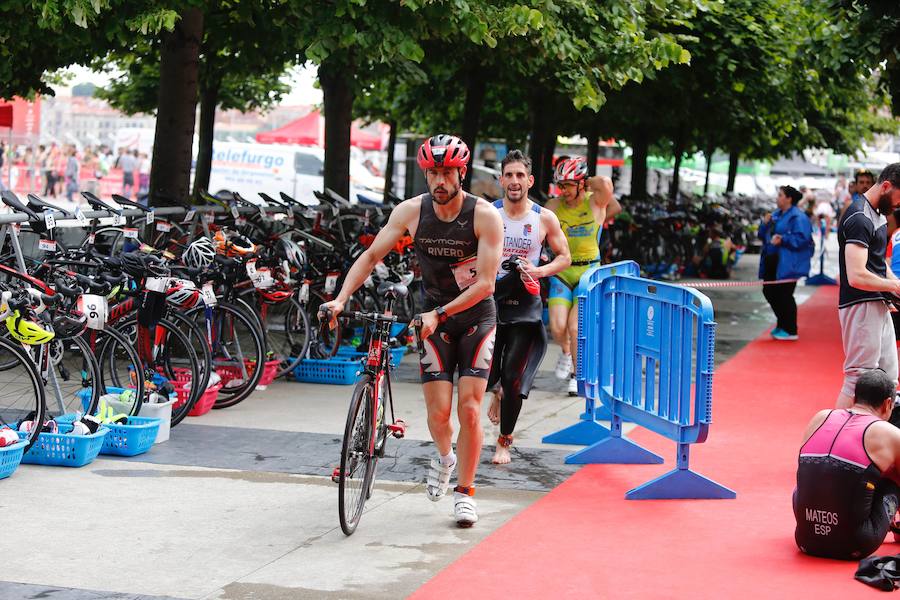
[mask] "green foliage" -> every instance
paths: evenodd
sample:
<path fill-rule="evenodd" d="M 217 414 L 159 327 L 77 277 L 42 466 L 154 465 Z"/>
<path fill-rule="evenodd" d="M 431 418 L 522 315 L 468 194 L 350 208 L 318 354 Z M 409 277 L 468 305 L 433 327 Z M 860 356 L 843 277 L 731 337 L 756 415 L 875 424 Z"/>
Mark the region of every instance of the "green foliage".
<path fill-rule="evenodd" d="M 272 107 L 290 88 L 281 79 L 296 55 L 296 41 L 287 31 L 292 12 L 286 3 L 279 0 L 249 3 L 232 0 L 228 2 L 211 0 L 205 8 L 204 39 L 201 47 L 200 68 L 200 91 L 215 89 L 219 108 L 245 110 Z M 124 74 L 97 94 L 126 113 L 153 112 L 158 102 L 159 64 L 160 58 L 158 40 L 151 38 L 136 38 L 130 46 L 93 61 L 95 68 Z"/>
<path fill-rule="evenodd" d="M 599 117 L 605 134 L 633 140 L 639 134 L 647 135 L 652 143 L 674 146 L 677 139 L 685 152 L 721 148 L 739 153 L 746 158 L 771 158 L 811 147 L 830 147 L 839 152 L 852 152 L 875 130 L 896 126 L 877 116 L 874 108 L 884 105 L 885 97 L 877 91 L 877 79 L 872 76 L 872 54 L 854 40 L 860 39 L 853 23 L 839 18 L 825 0 L 812 0 L 802 3 L 785 0 L 731 0 L 699 13 L 690 25 L 693 38 L 685 46 L 692 55 L 691 65 L 665 69 L 650 81 L 626 87 L 612 99 Z"/>
<path fill-rule="evenodd" d="M 72 64 L 87 64 L 96 57 L 116 48 L 126 47 L 138 35 L 153 35 L 164 29 L 172 29 L 176 23 L 178 9 L 191 3 L 147 0 L 10 0 L 4 3 L 4 18 L 0 23 L 0 97 L 27 96 L 36 92 L 53 94 L 48 84 L 54 72 Z"/>

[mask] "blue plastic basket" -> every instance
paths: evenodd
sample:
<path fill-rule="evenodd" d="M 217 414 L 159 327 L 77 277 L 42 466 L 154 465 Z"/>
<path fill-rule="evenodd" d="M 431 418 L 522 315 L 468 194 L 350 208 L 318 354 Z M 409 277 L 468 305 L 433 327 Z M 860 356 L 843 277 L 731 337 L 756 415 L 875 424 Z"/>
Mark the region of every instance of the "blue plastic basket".
<path fill-rule="evenodd" d="M 359 360 L 366 357 L 368 353 L 356 351 L 352 346 L 339 346 L 336 356 L 342 358 Z M 401 347 L 399 348 L 392 348 L 390 351 L 392 355 L 393 363 L 396 365 L 400 363 L 407 351 L 407 347 Z"/>
<path fill-rule="evenodd" d="M 19 465 L 22 460 L 25 444 L 24 440 L 12 445 L 0 448 L 0 479 L 6 478 L 12 475 Z"/>
<path fill-rule="evenodd" d="M 357 374 L 362 368 L 360 359 L 345 359 L 335 357 L 327 360 L 315 359 L 303 359 L 294 370 L 294 375 L 297 381 L 308 383 L 317 383 L 343 385 L 351 385 L 357 382 Z"/>
<path fill-rule="evenodd" d="M 22 464 L 36 464 L 53 466 L 80 467 L 90 463 L 98 456 L 108 430 L 104 425 L 96 433 L 88 435 L 71 435 L 67 433 L 53 433 L 41 432 L 35 442 L 22 459 Z M 71 431 L 71 424 L 60 421 L 59 426 L 61 432 L 67 430 Z M 24 439 L 28 434 L 20 432 L 20 438 Z"/>
<path fill-rule="evenodd" d="M 154 445 L 162 419 L 146 417 L 128 417 L 128 424 L 107 423 L 102 426 L 109 430 L 103 441 L 100 454 L 123 456 L 133 456 L 145 453 Z M 74 421 L 75 415 L 65 415 L 56 419 L 58 423 Z"/>

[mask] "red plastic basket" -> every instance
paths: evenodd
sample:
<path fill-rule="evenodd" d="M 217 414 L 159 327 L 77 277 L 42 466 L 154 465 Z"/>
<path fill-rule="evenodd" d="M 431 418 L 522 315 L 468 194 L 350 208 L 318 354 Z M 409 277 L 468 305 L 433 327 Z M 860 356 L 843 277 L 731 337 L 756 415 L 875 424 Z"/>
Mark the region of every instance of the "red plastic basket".
<path fill-rule="evenodd" d="M 281 361 L 277 360 L 270 360 L 265 362 L 263 372 L 258 385 L 261 386 L 267 386 L 273 382 L 277 373 L 280 369 Z"/>
<path fill-rule="evenodd" d="M 277 373 L 280 368 L 280 360 L 269 360 L 264 365 L 263 372 L 257 385 L 259 387 L 267 386 L 273 382 Z M 221 365 L 215 367 L 216 372 L 220 377 L 222 381 L 223 387 L 227 387 L 229 382 L 236 379 L 242 379 L 243 374 L 239 368 L 232 366 L 227 366 Z M 244 362 L 248 377 L 254 372 L 256 365 L 256 361 L 246 360 Z"/>
<path fill-rule="evenodd" d="M 177 397 L 177 400 L 173 408 L 177 408 L 181 406 L 189 400 L 190 394 L 191 373 L 189 369 L 179 368 L 175 367 L 173 370 L 175 377 L 169 381 L 174 386 Z M 219 390 L 224 386 L 221 382 L 208 387 L 204 393 L 197 400 L 187 416 L 201 416 L 209 412 L 214 405 L 218 397 Z"/>
<path fill-rule="evenodd" d="M 215 404 L 218 397 L 219 390 L 223 387 L 221 383 L 217 383 L 208 387 L 204 393 L 202 394 L 188 414 L 190 416 L 201 416 L 209 412 Z"/>

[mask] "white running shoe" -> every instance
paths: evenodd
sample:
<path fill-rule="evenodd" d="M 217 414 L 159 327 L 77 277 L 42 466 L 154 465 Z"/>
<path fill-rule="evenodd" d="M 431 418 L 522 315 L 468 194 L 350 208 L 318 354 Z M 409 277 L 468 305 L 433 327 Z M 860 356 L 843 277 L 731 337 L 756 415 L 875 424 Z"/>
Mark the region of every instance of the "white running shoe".
<path fill-rule="evenodd" d="M 568 383 L 568 396 L 577 396 L 578 392 L 577 381 L 575 377 L 571 376 Z"/>
<path fill-rule="evenodd" d="M 555 374 L 558 379 L 566 379 L 571 375 L 572 367 L 572 359 L 569 354 L 561 353 L 555 369 Z"/>
<path fill-rule="evenodd" d="M 462 528 L 469 528 L 476 523 L 478 519 L 475 500 L 472 496 L 458 492 L 454 492 L 454 515 L 458 526 Z"/>
<path fill-rule="evenodd" d="M 456 462 L 448 466 L 443 465 L 439 459 L 432 459 L 429 468 L 426 479 L 426 492 L 429 499 L 436 502 L 441 499 L 445 495 L 449 488 L 449 484 L 452 473 L 456 466 Z"/>

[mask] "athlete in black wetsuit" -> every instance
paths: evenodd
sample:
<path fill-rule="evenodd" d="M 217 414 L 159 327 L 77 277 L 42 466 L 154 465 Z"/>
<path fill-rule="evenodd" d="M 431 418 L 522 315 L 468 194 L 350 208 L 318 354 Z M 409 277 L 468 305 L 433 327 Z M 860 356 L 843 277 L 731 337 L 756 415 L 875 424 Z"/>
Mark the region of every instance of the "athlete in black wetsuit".
<path fill-rule="evenodd" d="M 494 203 L 503 218 L 504 228 L 503 258 L 494 295 L 498 312 L 498 327 L 493 366 L 488 386 L 493 387 L 499 380 L 503 396 L 496 395 L 488 415 L 496 424 L 499 403 L 500 434 L 492 462 L 499 464 L 509 463 L 514 430 L 524 399 L 528 397 L 535 375 L 547 349 L 547 333 L 542 321 L 542 307 L 539 278 L 551 276 L 567 268 L 571 261 L 567 242 L 555 214 L 528 200 L 528 191 L 533 184 L 530 159 L 520 151 L 512 150 L 502 162 L 501 184 L 504 190 L 504 198 Z M 545 239 L 556 255 L 552 262 L 543 266 L 538 266 Z"/>
<path fill-rule="evenodd" d="M 457 410 L 460 426 L 457 447 L 459 454 L 458 484 L 454 491 L 454 513 L 458 526 L 469 527 L 477 521 L 474 493 L 474 480 L 483 440 L 480 418 L 482 401 L 491 365 L 496 325 L 496 311 L 491 299 L 502 252 L 502 223 L 499 212 L 485 201 L 465 193 L 460 189 L 470 155 L 464 142 L 457 137 L 441 134 L 428 139 L 419 149 L 418 164 L 424 172 L 430 193 L 406 200 L 397 206 L 371 245 L 352 266 L 336 299 L 323 305 L 335 317 L 341 312 L 352 293 L 361 286 L 377 264 L 407 232 L 413 237 L 416 255 L 422 269 L 427 311 L 422 314 L 422 334 L 425 350 L 419 359 L 430 431 L 440 456 L 432 460 L 427 477 L 426 494 L 435 502 L 446 494 L 457 459 L 452 446 L 452 426 L 450 422 L 454 374 L 459 373 Z"/>
<path fill-rule="evenodd" d="M 857 382 L 855 403 L 848 409 L 823 410 L 816 415 L 807 427 L 805 441 L 800 451 L 793 505 L 796 521 L 795 540 L 801 551 L 814 556 L 850 560 L 858 560 L 874 552 L 883 542 L 898 509 L 900 490 L 896 481 L 900 459 L 900 430 L 888 421 L 893 408 L 896 383 L 883 371 L 877 369 L 862 373 Z"/>

